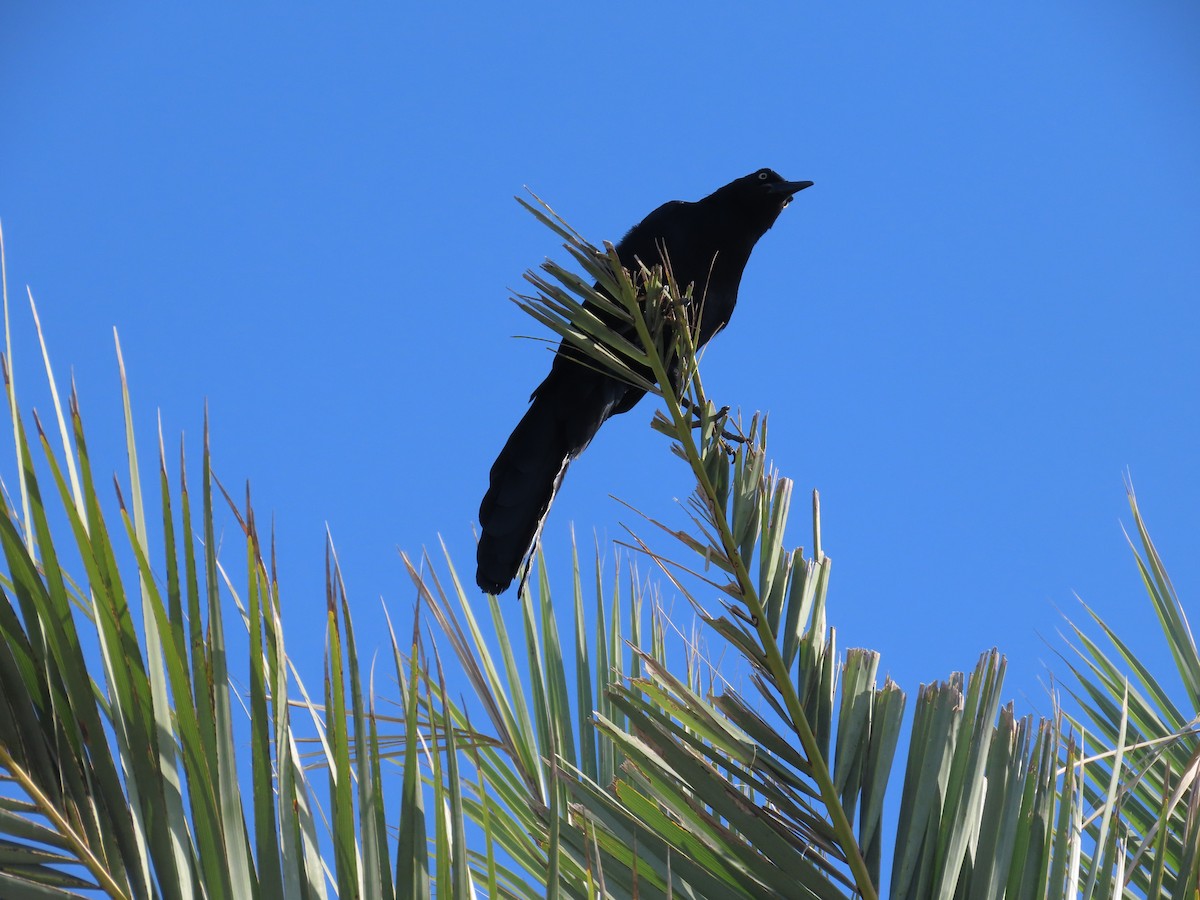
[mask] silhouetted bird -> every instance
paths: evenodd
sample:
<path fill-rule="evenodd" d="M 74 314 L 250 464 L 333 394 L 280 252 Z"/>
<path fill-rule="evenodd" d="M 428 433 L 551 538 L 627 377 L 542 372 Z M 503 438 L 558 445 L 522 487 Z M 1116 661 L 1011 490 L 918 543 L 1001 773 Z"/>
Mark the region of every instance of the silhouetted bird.
<path fill-rule="evenodd" d="M 531 552 L 569 462 L 579 455 L 610 416 L 629 411 L 645 393 L 580 361 L 564 339 L 547 376 L 531 395 L 531 405 L 512 433 L 490 471 L 490 485 L 478 512 L 482 531 L 477 550 L 477 582 L 481 589 L 494 595 L 506 590 Z M 663 263 L 663 248 L 681 291 L 693 284 L 693 302 L 701 302 L 698 341 L 702 346 L 728 323 L 734 309 L 742 274 L 755 244 L 772 225 L 795 193 L 812 185 L 812 181 L 787 181 L 770 169 L 762 169 L 734 181 L 696 202 L 671 201 L 657 208 L 627 233 L 615 248 L 623 267 L 636 272 L 637 261 L 651 267 Z"/>

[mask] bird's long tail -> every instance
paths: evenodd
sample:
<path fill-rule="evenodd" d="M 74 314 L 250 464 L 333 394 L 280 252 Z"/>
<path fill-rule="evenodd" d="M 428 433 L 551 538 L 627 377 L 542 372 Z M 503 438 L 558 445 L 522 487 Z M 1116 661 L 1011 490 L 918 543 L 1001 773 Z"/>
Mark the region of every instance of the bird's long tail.
<path fill-rule="evenodd" d="M 499 594 L 508 588 L 533 547 L 570 461 L 582 452 L 608 417 L 625 409 L 634 398 L 627 385 L 559 357 L 549 375 L 534 393 L 531 405 L 510 436 L 490 470 L 490 486 L 481 503 L 479 519 L 482 530 L 477 549 L 477 583 L 486 593 Z"/>
<path fill-rule="evenodd" d="M 499 594 L 508 588 L 534 544 L 570 461 L 583 448 L 571 446 L 561 422 L 561 412 L 550 398 L 535 394 L 533 402 L 508 439 L 490 471 L 490 486 L 481 503 L 479 518 L 482 530 L 477 549 L 477 583 L 484 592 Z"/>

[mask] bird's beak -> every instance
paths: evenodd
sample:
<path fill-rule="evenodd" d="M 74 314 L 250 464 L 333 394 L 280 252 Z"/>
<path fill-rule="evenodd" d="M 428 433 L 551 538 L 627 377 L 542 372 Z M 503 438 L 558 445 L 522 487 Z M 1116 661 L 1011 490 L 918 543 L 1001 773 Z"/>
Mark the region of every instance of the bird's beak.
<path fill-rule="evenodd" d="M 784 195 L 790 198 L 793 195 L 806 188 L 813 186 L 814 182 L 806 180 L 804 181 L 784 181 L 769 185 L 769 191 L 775 194 Z"/>

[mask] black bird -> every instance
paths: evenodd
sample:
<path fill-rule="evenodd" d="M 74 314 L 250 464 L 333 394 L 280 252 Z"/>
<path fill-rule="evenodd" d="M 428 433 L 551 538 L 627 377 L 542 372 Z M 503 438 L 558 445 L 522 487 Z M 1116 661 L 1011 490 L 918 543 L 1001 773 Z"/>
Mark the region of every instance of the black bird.
<path fill-rule="evenodd" d="M 490 485 L 478 512 L 482 531 L 477 550 L 477 583 L 483 591 L 497 595 L 507 589 L 531 551 L 570 461 L 581 453 L 608 417 L 631 410 L 645 392 L 582 363 L 564 339 L 547 376 L 531 395 L 531 406 L 516 427 L 490 470 Z M 728 323 L 736 304 L 739 285 L 752 250 L 797 192 L 814 184 L 810 181 L 787 181 L 770 169 L 762 169 L 729 183 L 697 202 L 671 201 L 660 206 L 630 230 L 615 247 L 623 267 L 635 271 L 638 264 L 659 265 L 667 258 L 681 291 L 692 285 L 694 302 L 701 302 L 698 341 L 702 346 Z"/>

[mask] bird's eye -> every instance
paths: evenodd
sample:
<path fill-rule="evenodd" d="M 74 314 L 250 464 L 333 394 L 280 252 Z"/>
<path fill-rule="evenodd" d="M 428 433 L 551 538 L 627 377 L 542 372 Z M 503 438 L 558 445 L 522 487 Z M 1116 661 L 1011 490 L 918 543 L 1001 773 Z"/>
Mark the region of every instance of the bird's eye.
<path fill-rule="evenodd" d="M 759 180 L 766 180 L 768 177 L 768 172 L 764 171 L 760 171 L 757 176 Z"/>

